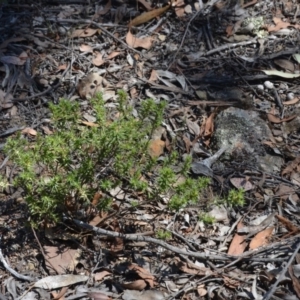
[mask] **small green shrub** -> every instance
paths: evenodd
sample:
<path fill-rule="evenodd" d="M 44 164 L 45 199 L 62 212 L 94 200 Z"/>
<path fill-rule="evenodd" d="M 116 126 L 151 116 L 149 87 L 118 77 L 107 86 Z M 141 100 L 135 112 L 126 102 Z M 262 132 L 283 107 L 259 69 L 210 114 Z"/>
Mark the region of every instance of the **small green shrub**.
<path fill-rule="evenodd" d="M 53 123 L 53 134 L 46 136 L 38 135 L 34 141 L 30 141 L 21 135 L 8 139 L 4 150 L 19 168 L 19 174 L 15 177 L 14 185 L 21 186 L 33 221 L 58 222 L 64 213 L 75 213 L 79 209 L 89 204 L 96 192 L 101 192 L 105 196 L 113 188 L 119 187 L 144 194 L 145 200 L 158 200 L 161 194 L 171 194 L 169 205 L 170 209 L 178 210 L 189 203 L 198 201 L 201 190 L 207 186 L 210 181 L 205 178 L 195 179 L 187 178 L 182 184 L 175 184 L 179 175 L 186 176 L 190 168 L 191 158 L 184 161 L 179 171 L 174 171 L 172 166 L 181 162 L 178 155 L 174 150 L 162 163 L 148 156 L 148 148 L 152 133 L 162 122 L 166 102 L 155 103 L 152 99 L 142 101 L 138 118 L 133 116 L 132 109 L 127 103 L 127 96 L 125 92 L 119 91 L 118 116 L 113 122 L 109 117 L 109 112 L 105 107 L 103 99 L 100 95 L 90 101 L 96 118 L 95 126 L 86 126 L 81 123 L 79 104 L 62 99 L 58 105 L 50 105 Z M 108 209 L 113 199 L 103 196 L 97 206 L 101 209 Z M 154 181 L 141 179 L 144 175 L 150 173 L 156 175 Z"/>
<path fill-rule="evenodd" d="M 168 240 L 172 238 L 172 233 L 169 231 L 164 230 L 160 229 L 156 232 L 156 237 L 159 239 L 164 240 Z"/>
<path fill-rule="evenodd" d="M 232 207 L 237 206 L 244 206 L 245 202 L 245 196 L 244 198 L 245 191 L 242 189 L 234 190 L 236 189 L 231 189 L 228 194 L 226 201 L 227 204 Z"/>
<path fill-rule="evenodd" d="M 203 223 L 207 225 L 211 225 L 215 223 L 215 218 L 207 213 L 203 213 L 199 214 L 199 220 L 203 222 Z"/>

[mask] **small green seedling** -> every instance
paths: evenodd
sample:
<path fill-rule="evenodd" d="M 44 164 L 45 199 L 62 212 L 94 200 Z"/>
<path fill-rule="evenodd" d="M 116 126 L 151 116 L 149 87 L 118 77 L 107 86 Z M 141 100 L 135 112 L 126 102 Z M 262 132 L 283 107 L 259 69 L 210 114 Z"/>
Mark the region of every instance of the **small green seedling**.
<path fill-rule="evenodd" d="M 227 204 L 231 207 L 240 206 L 244 206 L 245 204 L 245 198 L 244 196 L 245 192 L 243 189 L 239 189 L 237 190 L 234 189 L 230 190 L 226 200 Z"/>
<path fill-rule="evenodd" d="M 210 225 L 214 224 L 216 220 L 215 219 L 215 218 L 207 213 L 200 213 L 199 216 L 199 220 L 203 222 L 206 225 Z"/>
<path fill-rule="evenodd" d="M 160 229 L 156 232 L 156 237 L 159 239 L 164 240 L 168 240 L 172 238 L 172 233 L 169 231 L 164 230 Z"/>

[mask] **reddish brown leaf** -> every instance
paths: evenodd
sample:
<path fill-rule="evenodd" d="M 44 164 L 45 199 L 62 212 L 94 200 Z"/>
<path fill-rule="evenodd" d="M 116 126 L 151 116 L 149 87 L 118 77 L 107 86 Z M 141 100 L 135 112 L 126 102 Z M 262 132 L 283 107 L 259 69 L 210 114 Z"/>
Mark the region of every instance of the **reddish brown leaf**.
<path fill-rule="evenodd" d="M 129 23 L 129 27 L 136 26 L 143 24 L 161 15 L 169 9 L 172 6 L 168 5 L 164 7 L 163 7 L 144 13 L 141 15 L 135 18 Z"/>
<path fill-rule="evenodd" d="M 300 298 L 300 285 L 299 280 L 294 274 L 294 272 L 292 266 L 290 265 L 288 269 L 290 277 L 291 277 L 293 285 L 293 287 L 296 293 L 298 298 Z"/>
<path fill-rule="evenodd" d="M 93 276 L 95 281 L 100 281 L 106 276 L 111 275 L 111 273 L 107 271 L 103 270 L 105 271 L 94 273 Z"/>
<path fill-rule="evenodd" d="M 268 119 L 270 122 L 278 124 L 280 123 L 289 121 L 295 118 L 298 115 L 295 115 L 281 119 L 280 118 L 275 116 L 275 115 L 268 113 L 267 112 Z"/>
<path fill-rule="evenodd" d="M 155 139 L 150 141 L 148 151 L 149 155 L 153 158 L 157 158 L 158 157 L 164 153 L 165 142 L 159 139 Z"/>
<path fill-rule="evenodd" d="M 107 60 L 111 59 L 121 54 L 121 52 L 115 51 L 114 51 L 107 56 Z"/>
<path fill-rule="evenodd" d="M 236 233 L 234 236 L 227 253 L 228 255 L 232 255 L 237 256 L 243 253 L 247 245 L 247 244 L 245 241 L 245 235 L 240 234 Z M 237 228 L 238 230 L 244 227 L 243 223 L 241 221 L 239 224 L 238 222 Z"/>
<path fill-rule="evenodd" d="M 300 98 L 296 97 L 292 99 L 293 100 L 285 101 L 282 103 L 285 105 L 292 105 L 297 103 L 297 101 L 298 103 Z"/>
<path fill-rule="evenodd" d="M 213 133 L 214 128 L 214 124 L 213 120 L 214 122 L 215 113 L 212 113 L 207 119 L 205 125 L 204 136 L 206 137 L 211 136 L 212 132 Z"/>
<path fill-rule="evenodd" d="M 251 241 L 249 247 L 251 250 L 256 249 L 260 247 L 268 244 L 268 240 L 271 235 L 272 235 L 274 228 L 273 226 L 262 231 L 255 235 L 255 236 Z"/>
<path fill-rule="evenodd" d="M 80 29 L 73 31 L 73 33 L 71 35 L 72 38 L 83 37 L 88 37 L 92 36 L 97 33 L 98 29 L 87 28 L 85 29 Z"/>

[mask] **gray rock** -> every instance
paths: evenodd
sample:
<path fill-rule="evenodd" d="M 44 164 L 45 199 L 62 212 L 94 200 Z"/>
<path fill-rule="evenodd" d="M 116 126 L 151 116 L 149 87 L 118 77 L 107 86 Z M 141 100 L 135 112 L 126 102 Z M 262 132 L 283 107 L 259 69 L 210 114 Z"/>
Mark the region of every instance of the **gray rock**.
<path fill-rule="evenodd" d="M 283 159 L 279 156 L 268 154 L 263 146 L 262 141 L 267 141 L 274 140 L 272 133 L 265 121 L 259 117 L 258 112 L 240 109 L 240 108 L 231 107 L 219 113 L 215 120 L 215 130 L 213 138 L 213 145 L 217 150 L 225 146 L 227 149 L 221 158 L 221 160 L 226 160 L 229 162 L 246 163 L 255 168 L 272 173 L 280 171 L 280 169 L 283 163 Z"/>

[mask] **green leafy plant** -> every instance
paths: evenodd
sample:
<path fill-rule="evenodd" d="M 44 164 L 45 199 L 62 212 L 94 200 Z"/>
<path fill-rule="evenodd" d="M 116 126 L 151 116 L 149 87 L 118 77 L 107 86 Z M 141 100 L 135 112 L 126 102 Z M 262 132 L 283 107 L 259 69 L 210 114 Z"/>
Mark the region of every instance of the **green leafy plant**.
<path fill-rule="evenodd" d="M 156 232 L 156 236 L 158 239 L 167 240 L 168 240 L 172 238 L 172 233 L 170 231 L 160 229 Z"/>
<path fill-rule="evenodd" d="M 188 178 L 181 183 L 177 184 L 178 176 L 187 176 L 191 161 L 190 157 L 181 163 L 178 155 L 175 151 L 165 158 L 163 162 L 159 162 L 148 155 L 148 148 L 152 133 L 162 122 L 166 102 L 156 103 L 150 99 L 142 101 L 137 117 L 133 116 L 132 107 L 127 104 L 127 94 L 123 91 L 119 91 L 119 97 L 117 111 L 113 111 L 117 117 L 111 119 L 112 112 L 107 108 L 100 94 L 90 101 L 96 120 L 93 126 L 86 126 L 81 120 L 80 108 L 78 103 L 63 99 L 56 105 L 50 104 L 53 123 L 53 134 L 46 136 L 38 134 L 35 140 L 31 141 L 25 138 L 20 134 L 7 140 L 4 150 L 19 168 L 19 174 L 15 177 L 14 185 L 24 188 L 24 196 L 29 208 L 32 218 L 36 222 L 58 222 L 64 213 L 75 214 L 80 209 L 90 204 L 91 200 L 97 191 L 107 196 L 110 190 L 117 187 L 123 188 L 144 194 L 144 198 L 149 200 L 158 199 L 163 194 L 170 194 L 169 208 L 177 210 L 185 206 L 190 202 L 196 202 L 201 194 L 201 190 L 207 186 L 210 181 L 205 178 L 195 179 Z M 111 198 L 103 196 L 97 206 L 101 209 L 108 209 L 112 202 Z M 155 181 L 147 180 L 142 177 L 150 172 L 156 174 Z M 180 163 L 181 167 L 175 172 L 172 167 Z"/>
<path fill-rule="evenodd" d="M 216 221 L 214 217 L 207 213 L 203 213 L 199 214 L 199 220 L 203 222 L 204 224 L 208 225 L 212 225 Z"/>
<path fill-rule="evenodd" d="M 245 196 L 244 198 L 245 191 L 242 189 L 234 190 L 236 189 L 231 189 L 228 194 L 227 198 L 225 200 L 228 205 L 232 207 L 237 206 L 243 206 L 245 203 Z"/>

